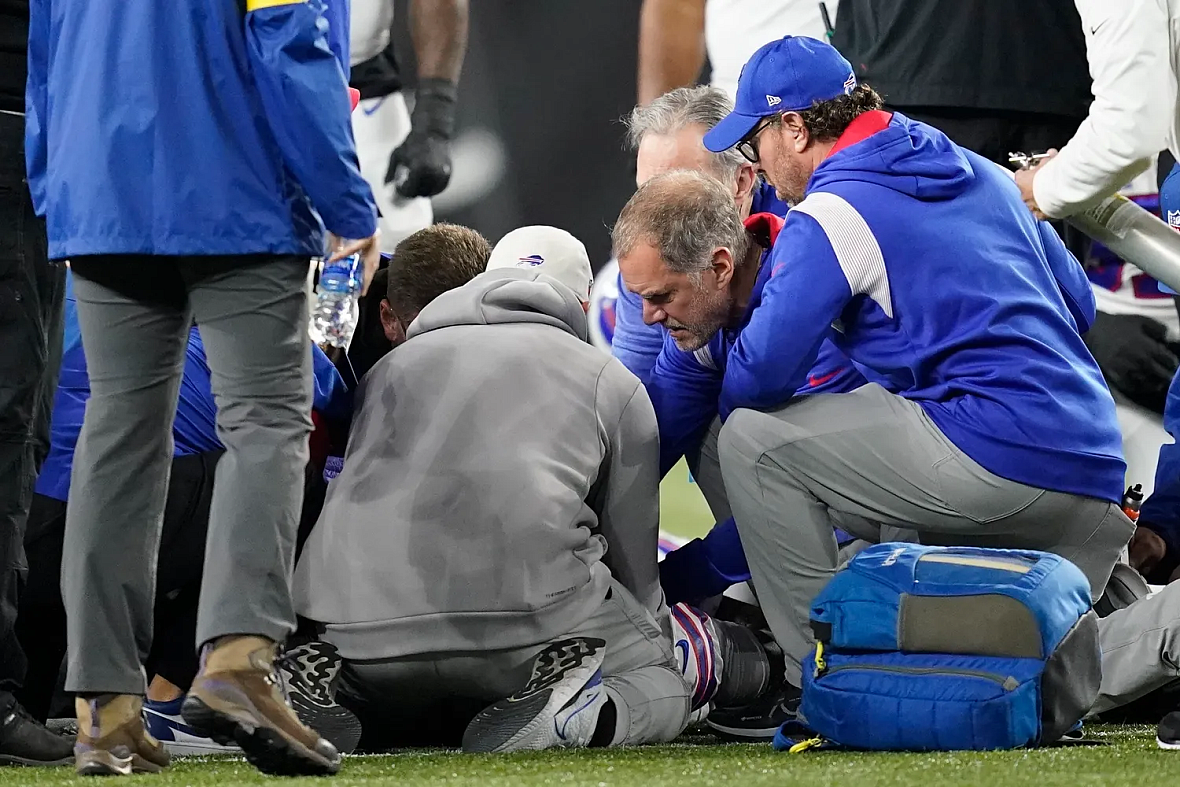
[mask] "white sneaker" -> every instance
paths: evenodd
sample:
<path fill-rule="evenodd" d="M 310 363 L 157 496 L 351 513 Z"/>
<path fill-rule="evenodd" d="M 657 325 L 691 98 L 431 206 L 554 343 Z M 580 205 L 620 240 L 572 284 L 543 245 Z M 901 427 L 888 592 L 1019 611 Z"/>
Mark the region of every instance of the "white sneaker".
<path fill-rule="evenodd" d="M 147 732 L 161 742 L 169 753 L 174 756 L 229 755 L 242 755 L 241 749 L 235 745 L 223 745 L 194 731 L 184 720 L 181 715 L 181 707 L 185 697 L 169 702 L 145 700 L 143 706 L 143 718 Z"/>
<path fill-rule="evenodd" d="M 530 680 L 522 690 L 494 704 L 477 715 L 468 726 L 463 736 L 462 747 L 465 752 L 502 752 L 556 748 L 578 748 L 588 746 L 595 732 L 600 711 L 607 699 L 602 683 L 601 666 L 604 658 L 606 643 L 601 639 L 577 637 L 554 643 L 541 652 L 535 659 Z"/>

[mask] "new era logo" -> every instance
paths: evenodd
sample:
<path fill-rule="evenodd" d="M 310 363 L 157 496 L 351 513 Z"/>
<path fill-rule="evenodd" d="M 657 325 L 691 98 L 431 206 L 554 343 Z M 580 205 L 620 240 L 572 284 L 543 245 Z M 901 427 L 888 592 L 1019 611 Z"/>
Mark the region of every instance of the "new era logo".
<path fill-rule="evenodd" d="M 781 103 L 781 98 L 777 96 L 774 96 L 767 94 L 766 99 L 769 107 L 773 107 Z"/>
<path fill-rule="evenodd" d="M 851 94 L 857 84 L 854 73 L 850 73 L 848 79 L 843 84 L 845 95 Z"/>

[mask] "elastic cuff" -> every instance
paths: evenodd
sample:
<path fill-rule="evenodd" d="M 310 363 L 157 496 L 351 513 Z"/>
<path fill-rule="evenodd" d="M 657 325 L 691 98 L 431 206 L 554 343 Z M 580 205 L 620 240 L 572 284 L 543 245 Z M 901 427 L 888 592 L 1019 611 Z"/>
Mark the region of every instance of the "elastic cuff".
<path fill-rule="evenodd" d="M 457 86 L 452 80 L 434 78 L 421 80 L 416 90 L 414 109 L 411 120 L 411 127 L 413 131 L 449 139 L 453 138 L 456 122 L 457 96 Z"/>

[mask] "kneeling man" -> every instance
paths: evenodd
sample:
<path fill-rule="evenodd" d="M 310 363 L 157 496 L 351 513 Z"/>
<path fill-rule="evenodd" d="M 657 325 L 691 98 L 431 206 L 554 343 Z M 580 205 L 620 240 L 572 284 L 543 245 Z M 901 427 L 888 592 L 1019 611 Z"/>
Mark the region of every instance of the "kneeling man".
<path fill-rule="evenodd" d="M 343 470 L 334 481 L 296 571 L 297 611 L 324 626 L 322 639 L 336 647 L 344 663 L 323 664 L 325 677 L 340 672 L 337 699 L 361 718 L 364 749 L 458 743 L 471 752 L 667 742 L 684 730 L 690 710 L 690 691 L 674 659 L 669 612 L 659 585 L 657 567 L 659 451 L 655 414 L 643 386 L 621 363 L 588 344 L 587 304 L 592 275 L 586 249 L 568 233 L 551 227 L 526 227 L 508 234 L 493 251 L 486 273 L 430 302 L 409 327 L 406 341 L 374 366 L 362 383 Z"/>

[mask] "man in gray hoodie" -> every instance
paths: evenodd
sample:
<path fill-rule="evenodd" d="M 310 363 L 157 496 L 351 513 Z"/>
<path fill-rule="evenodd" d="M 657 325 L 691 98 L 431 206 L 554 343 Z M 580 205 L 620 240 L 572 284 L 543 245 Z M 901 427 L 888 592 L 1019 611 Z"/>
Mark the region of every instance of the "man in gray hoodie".
<path fill-rule="evenodd" d="M 296 611 L 324 625 L 323 637 L 344 659 L 337 698 L 362 719 L 365 749 L 459 742 L 470 752 L 667 742 L 683 731 L 690 709 L 690 691 L 674 659 L 669 615 L 658 581 L 658 440 L 654 412 L 642 385 L 617 361 L 589 344 L 586 308 L 592 274 L 584 246 L 566 232 L 549 227 L 529 227 L 509 233 L 495 248 L 486 273 L 432 301 L 409 327 L 407 341 L 376 364 L 362 382 L 343 470 L 329 487 L 326 503 L 296 569 Z"/>

